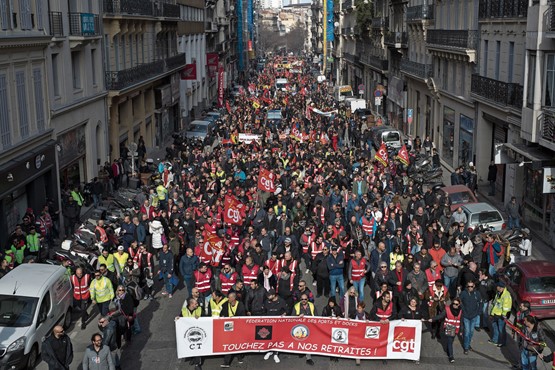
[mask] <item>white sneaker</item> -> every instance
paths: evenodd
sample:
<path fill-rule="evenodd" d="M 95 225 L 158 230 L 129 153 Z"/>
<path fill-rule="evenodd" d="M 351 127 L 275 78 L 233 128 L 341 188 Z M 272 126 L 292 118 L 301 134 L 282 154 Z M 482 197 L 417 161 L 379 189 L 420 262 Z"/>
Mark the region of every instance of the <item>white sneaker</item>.
<path fill-rule="evenodd" d="M 305 274 L 309 274 L 310 272 L 310 270 L 308 269 L 306 269 Z"/>
<path fill-rule="evenodd" d="M 317 282 L 315 280 L 312 285 L 315 286 L 317 286 Z"/>
<path fill-rule="evenodd" d="M 264 360 L 267 360 L 272 356 L 273 352 L 267 352 L 264 356 Z"/>
<path fill-rule="evenodd" d="M 275 354 L 273 358 L 274 358 L 275 363 L 280 363 L 280 360 L 277 354 Z"/>

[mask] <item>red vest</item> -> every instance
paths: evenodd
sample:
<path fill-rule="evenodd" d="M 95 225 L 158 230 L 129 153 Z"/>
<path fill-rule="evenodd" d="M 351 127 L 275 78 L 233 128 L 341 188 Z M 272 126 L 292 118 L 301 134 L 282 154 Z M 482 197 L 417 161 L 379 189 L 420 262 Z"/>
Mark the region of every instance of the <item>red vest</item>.
<path fill-rule="evenodd" d="M 220 276 L 219 276 L 221 284 L 221 290 L 224 295 L 227 295 L 232 286 L 237 282 L 238 276 L 237 272 L 233 272 L 228 279 L 223 273 L 220 273 Z"/>
<path fill-rule="evenodd" d="M 378 308 L 376 314 L 381 320 L 384 320 L 389 319 L 389 318 L 392 314 L 392 302 L 390 302 L 387 306 L 385 310 L 384 311 L 382 304 L 380 303 L 382 302 L 378 303 Z"/>
<path fill-rule="evenodd" d="M 280 271 L 281 267 L 281 264 L 279 260 L 272 261 L 270 258 L 269 260 L 265 261 L 265 265 L 269 267 L 270 271 L 276 276 L 279 276 Z"/>
<path fill-rule="evenodd" d="M 84 274 L 80 279 L 75 275 L 71 275 L 70 279 L 73 286 L 73 295 L 74 299 L 79 300 L 88 300 L 90 297 L 90 293 L 89 289 L 90 285 L 90 277 L 88 274 Z"/>
<path fill-rule="evenodd" d="M 312 233 L 311 235 L 307 235 L 304 233 L 303 233 L 300 240 L 302 245 L 303 245 L 302 249 L 302 253 L 305 254 L 309 253 L 308 252 L 309 247 L 312 243 L 313 238 L 314 240 Z"/>
<path fill-rule="evenodd" d="M 441 279 L 441 274 L 437 269 L 436 267 L 436 272 L 435 277 L 432 273 L 431 269 L 430 268 L 426 270 L 425 271 L 426 275 L 428 284 L 429 291 L 431 296 L 433 296 L 433 287 L 437 279 Z"/>
<path fill-rule="evenodd" d="M 253 265 L 252 268 L 247 267 L 246 263 L 242 267 L 241 271 L 243 276 L 243 280 L 245 285 L 250 286 L 250 282 L 257 279 L 259 271 L 259 266 L 257 265 Z"/>
<path fill-rule="evenodd" d="M 98 231 L 100 236 L 100 240 L 103 244 L 104 243 L 108 242 L 108 238 L 105 229 L 99 226 L 96 226 L 95 231 Z"/>
<path fill-rule="evenodd" d="M 204 273 L 203 273 L 198 270 L 197 269 L 194 273 L 195 283 L 195 287 L 197 287 L 200 293 L 205 293 L 210 291 L 211 287 L 211 283 L 212 273 L 210 269 L 209 269 Z"/>
<path fill-rule="evenodd" d="M 364 216 L 363 216 L 361 220 L 362 224 L 362 228 L 365 234 L 370 236 L 371 237 L 373 236 L 373 232 L 375 220 L 373 217 L 369 220 Z"/>
<path fill-rule="evenodd" d="M 450 306 L 446 306 L 446 317 L 444 321 L 444 328 L 446 324 L 450 324 L 454 326 L 455 326 L 455 334 L 459 333 L 461 317 L 462 315 L 462 310 L 460 310 L 458 316 L 455 317 L 452 313 L 451 310 Z"/>
<path fill-rule="evenodd" d="M 355 259 L 351 259 L 351 277 L 353 281 L 359 281 L 365 276 L 366 268 L 365 270 L 366 262 L 366 261 L 364 257 L 359 260 L 361 261 L 356 261 Z"/>
<path fill-rule="evenodd" d="M 311 251 L 312 259 L 314 260 L 319 253 L 321 253 L 322 249 L 325 245 L 325 244 L 323 241 L 319 246 L 314 242 L 312 242 L 311 245 Z"/>

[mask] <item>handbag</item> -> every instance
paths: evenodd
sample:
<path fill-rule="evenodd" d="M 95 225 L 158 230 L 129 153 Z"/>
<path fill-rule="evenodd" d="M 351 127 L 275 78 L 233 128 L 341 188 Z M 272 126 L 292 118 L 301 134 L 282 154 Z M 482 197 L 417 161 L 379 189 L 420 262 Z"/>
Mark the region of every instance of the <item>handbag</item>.
<path fill-rule="evenodd" d="M 450 323 L 445 323 L 444 330 L 445 335 L 448 336 L 454 337 L 456 334 L 456 329 L 455 325 L 449 324 Z"/>

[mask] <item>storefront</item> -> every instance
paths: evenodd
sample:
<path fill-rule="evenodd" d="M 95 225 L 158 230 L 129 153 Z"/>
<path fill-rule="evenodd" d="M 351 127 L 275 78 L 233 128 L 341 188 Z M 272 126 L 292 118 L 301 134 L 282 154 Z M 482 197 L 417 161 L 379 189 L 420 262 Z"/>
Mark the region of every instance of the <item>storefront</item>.
<path fill-rule="evenodd" d="M 55 142 L 52 140 L 31 150 L 19 159 L 9 161 L 0 167 L 0 218 L 0 239 L 0 245 L 3 245 L 17 224 L 21 223 L 27 208 L 31 208 L 37 213 L 42 209 L 48 199 L 52 199 L 55 205 L 58 201 L 57 175 L 55 153 Z"/>
<path fill-rule="evenodd" d="M 85 133 L 86 125 L 82 125 L 59 135 L 58 136 L 58 142 L 57 146 L 60 171 L 60 185 L 62 189 L 70 188 L 73 186 L 78 186 L 85 181 L 86 167 L 86 138 Z"/>
<path fill-rule="evenodd" d="M 445 163 L 454 168 L 453 159 L 454 155 L 455 115 L 455 110 L 447 106 L 443 106 L 443 125 L 442 138 L 443 136 L 442 144 L 441 157 Z"/>

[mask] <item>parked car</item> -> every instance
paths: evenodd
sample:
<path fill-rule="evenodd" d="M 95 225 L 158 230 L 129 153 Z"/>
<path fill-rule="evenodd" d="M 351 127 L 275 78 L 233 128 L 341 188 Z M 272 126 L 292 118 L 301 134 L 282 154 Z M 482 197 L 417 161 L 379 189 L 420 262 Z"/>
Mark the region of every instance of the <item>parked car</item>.
<path fill-rule="evenodd" d="M 450 208 L 453 213 L 458 207 L 468 204 L 475 203 L 479 203 L 473 192 L 467 187 L 463 185 L 455 185 L 453 186 L 445 186 L 438 190 L 438 194 L 443 197 L 447 193 L 452 203 Z"/>
<path fill-rule="evenodd" d="M 511 264 L 507 266 L 498 272 L 499 278 L 505 282 L 513 298 L 513 309 L 517 309 L 519 303 L 525 300 L 529 301 L 531 305 L 531 312 L 539 319 L 555 318 L 555 263 L 542 260 L 534 260 L 532 261 L 522 261 Z"/>
<path fill-rule="evenodd" d="M 467 224 L 466 226 L 469 231 L 472 231 L 479 226 L 488 228 L 492 231 L 500 231 L 505 229 L 506 227 L 505 221 L 500 211 L 494 207 L 487 203 L 476 203 L 466 204 L 461 207 L 467 218 Z"/>
<path fill-rule="evenodd" d="M 396 149 L 400 149 L 404 143 L 403 138 L 401 132 L 390 126 L 375 126 L 370 129 L 371 131 L 372 143 L 375 149 L 378 150 L 383 142 L 389 147 Z"/>
<path fill-rule="evenodd" d="M 204 140 L 208 136 L 210 132 L 212 127 L 212 123 L 208 121 L 202 120 L 195 120 L 190 123 L 188 129 L 185 134 L 187 138 L 196 138 Z"/>

